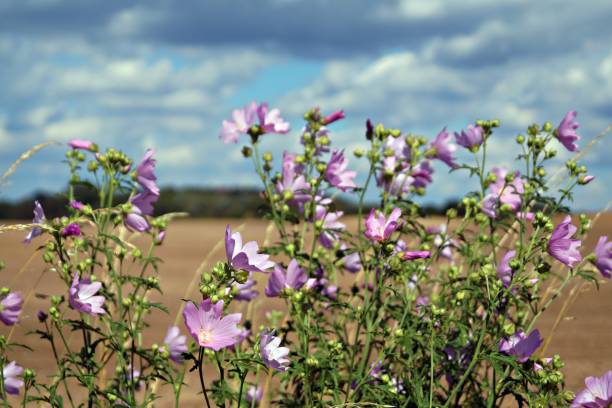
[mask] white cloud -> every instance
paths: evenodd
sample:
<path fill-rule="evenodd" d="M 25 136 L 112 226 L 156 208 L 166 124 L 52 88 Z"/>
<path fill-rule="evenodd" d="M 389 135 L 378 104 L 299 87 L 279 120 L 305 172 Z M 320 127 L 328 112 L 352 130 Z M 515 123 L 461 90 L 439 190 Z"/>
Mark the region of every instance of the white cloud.
<path fill-rule="evenodd" d="M 65 141 L 75 138 L 82 138 L 87 139 L 99 135 L 102 129 L 102 119 L 94 116 L 82 117 L 67 118 L 47 125 L 44 130 L 45 136 L 50 139 Z"/>

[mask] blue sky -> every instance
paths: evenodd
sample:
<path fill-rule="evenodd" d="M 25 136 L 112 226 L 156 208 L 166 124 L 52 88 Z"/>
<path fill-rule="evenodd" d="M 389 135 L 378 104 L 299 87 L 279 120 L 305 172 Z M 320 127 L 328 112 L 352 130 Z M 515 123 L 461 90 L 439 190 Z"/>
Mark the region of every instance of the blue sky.
<path fill-rule="evenodd" d="M 5 169 L 27 148 L 42 141 L 90 138 L 104 147 L 117 146 L 138 159 L 147 147 L 156 147 L 161 185 L 257 185 L 249 164 L 240 157 L 240 145 L 223 145 L 217 137 L 221 121 L 235 108 L 255 99 L 278 107 L 294 128 L 291 136 L 271 136 L 263 143 L 279 158 L 283 149 L 296 149 L 303 112 L 316 104 L 326 111 L 345 109 L 348 118 L 333 129 L 333 145 L 350 149 L 363 145 L 363 122 L 368 118 L 405 131 L 433 136 L 444 126 L 456 131 L 479 118 L 500 118 L 503 125 L 490 162 L 511 167 L 516 151 L 513 137 L 530 123 L 549 120 L 557 124 L 568 110 L 577 109 L 584 145 L 612 122 L 612 2 L 604 1 L 450 0 L 259 0 L 183 0 L 179 3 L 166 0 L 108 2 L 85 0 L 5 0 L 0 3 L 0 169 Z M 0 198 L 17 199 L 38 190 L 60 191 L 67 172 L 60 164 L 64 147 L 50 147 L 20 167 L 0 193 Z M 609 135 L 583 159 L 597 179 L 576 197 L 577 208 L 602 209 L 612 197 L 606 187 L 612 172 L 612 146 Z M 447 176 L 444 166 L 436 166 L 436 178 L 427 200 L 438 202 L 460 195 L 470 188 L 459 175 Z M 351 159 L 351 165 L 364 174 L 364 163 Z M 563 151 L 560 161 L 571 156 Z"/>

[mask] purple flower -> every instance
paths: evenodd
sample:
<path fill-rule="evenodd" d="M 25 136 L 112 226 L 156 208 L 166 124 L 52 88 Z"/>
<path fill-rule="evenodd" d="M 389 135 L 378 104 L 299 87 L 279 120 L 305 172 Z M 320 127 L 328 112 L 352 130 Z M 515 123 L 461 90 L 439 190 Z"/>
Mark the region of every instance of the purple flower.
<path fill-rule="evenodd" d="M 252 288 L 256 285 L 256 281 L 250 277 L 249 273 L 249 277 L 245 283 L 241 284 L 235 284 L 234 287 L 236 290 L 236 294 L 234 295 L 234 299 L 240 301 L 250 301 L 254 299 L 260 293 Z"/>
<path fill-rule="evenodd" d="M 540 336 L 539 330 L 536 329 L 527 336 L 524 332 L 520 331 L 517 333 L 506 339 L 501 339 L 499 346 L 499 351 L 505 354 L 517 357 L 517 361 L 521 363 L 526 362 L 529 358 L 541 344 L 542 340 Z"/>
<path fill-rule="evenodd" d="M 23 375 L 24 369 L 17 365 L 15 361 L 12 361 L 4 366 L 2 369 L 2 373 L 4 386 L 6 393 L 12 395 L 19 395 L 20 390 L 24 385 L 24 381 L 18 378 Z"/>
<path fill-rule="evenodd" d="M 510 206 L 513 211 L 517 211 L 520 207 L 522 195 L 524 192 L 524 183 L 520 176 L 520 172 L 515 172 L 513 180 L 508 184 L 505 180 L 508 170 L 501 168 L 493 168 L 492 171 L 496 176 L 496 181 L 490 185 L 490 189 L 494 195 L 498 198 L 501 203 Z"/>
<path fill-rule="evenodd" d="M 601 377 L 586 377 L 585 382 L 586 388 L 577 394 L 570 408 L 608 408 L 612 402 L 612 371 L 609 371 Z"/>
<path fill-rule="evenodd" d="M 275 133 L 280 134 L 287 133 L 290 129 L 289 124 L 280 117 L 280 113 L 278 109 L 269 110 L 267 103 L 262 103 L 259 107 L 254 100 L 242 109 L 234 110 L 232 114 L 233 121 L 224 120 L 221 132 L 219 136 L 224 143 L 237 142 L 240 134 L 247 134 L 250 129 L 253 125 L 258 124 L 263 133 Z"/>
<path fill-rule="evenodd" d="M 242 313 L 233 313 L 222 318 L 224 302 L 220 301 L 213 305 L 210 299 L 203 300 L 198 310 L 194 303 L 189 302 L 186 306 L 183 312 L 184 322 L 190 333 L 200 347 L 208 348 L 216 351 L 236 344 L 242 331 L 236 325 L 241 321 Z"/>
<path fill-rule="evenodd" d="M 610 279 L 612 276 L 612 241 L 608 242 L 608 236 L 601 236 L 599 239 L 595 249 L 595 259 L 594 263 L 602 275 L 606 278 Z"/>
<path fill-rule="evenodd" d="M 356 172 L 347 169 L 348 161 L 345 157 L 343 151 L 333 150 L 330 160 L 325 171 L 325 178 L 331 185 L 343 191 L 350 189 L 357 187 L 353 180 L 356 176 Z"/>
<path fill-rule="evenodd" d="M 338 239 L 337 232 L 345 229 L 346 225 L 338 220 L 345 214 L 342 211 L 330 212 L 322 205 L 317 205 L 315 211 L 315 219 L 321 224 L 320 227 L 322 231 L 319 237 L 319 241 L 325 248 L 329 249 L 333 248 L 334 244 Z"/>
<path fill-rule="evenodd" d="M 448 260 L 452 261 L 453 257 L 452 250 L 457 244 L 454 240 L 446 238 L 447 228 L 446 224 L 441 224 L 437 227 L 431 227 L 427 229 L 428 233 L 436 234 L 434 238 L 434 244 L 440 251 L 440 256 Z"/>
<path fill-rule="evenodd" d="M 577 145 L 578 144 L 574 143 L 582 138 L 576 133 L 576 129 L 578 129 L 579 125 L 575 118 L 578 112 L 574 111 L 569 111 L 565 116 L 559 125 L 557 129 L 556 135 L 559 141 L 564 145 L 567 150 L 571 152 L 575 152 L 579 150 Z"/>
<path fill-rule="evenodd" d="M 264 329 L 260 336 L 260 345 L 261 357 L 264 363 L 270 368 L 280 371 L 286 371 L 290 362 L 290 361 L 287 357 L 290 351 L 287 347 L 280 347 L 281 338 L 274 336 L 274 333 Z"/>
<path fill-rule="evenodd" d="M 505 288 L 509 288 L 513 276 L 513 272 L 509 265 L 510 261 L 516 256 L 516 250 L 511 250 L 506 253 L 499 264 L 497 270 L 497 276 L 502 282 Z"/>
<path fill-rule="evenodd" d="M 561 223 L 557 225 L 553 231 L 548 244 L 548 253 L 560 262 L 572 268 L 583 259 L 578 249 L 581 245 L 581 241 L 577 239 L 572 239 L 578 228 L 571 224 L 571 218 L 568 214 Z"/>
<path fill-rule="evenodd" d="M 131 212 L 124 217 L 124 223 L 129 229 L 141 232 L 146 232 L 150 230 L 150 226 L 145 216 L 146 215 L 153 215 L 153 204 L 159 199 L 159 195 L 153 193 L 146 189 L 141 193 L 136 195 L 129 201 L 132 205 Z"/>
<path fill-rule="evenodd" d="M 88 279 L 79 280 L 79 274 L 75 273 L 72 284 L 69 290 L 69 303 L 72 308 L 80 312 L 92 315 L 101 315 L 106 313 L 102 306 L 103 306 L 105 300 L 104 296 L 99 295 L 95 296 L 102 286 L 101 282 L 92 282 Z"/>
<path fill-rule="evenodd" d="M 266 296 L 271 297 L 278 297 L 287 289 L 299 290 L 305 284 L 308 279 L 307 275 L 294 258 L 288 264 L 287 270 L 284 270 L 280 265 L 276 265 L 270 276 L 267 287 L 265 289 Z"/>
<path fill-rule="evenodd" d="M 423 188 L 432 183 L 432 175 L 434 171 L 430 164 L 430 161 L 424 160 L 414 167 L 411 173 L 411 177 L 413 178 L 413 186 L 416 188 Z"/>
<path fill-rule="evenodd" d="M 180 330 L 178 326 L 170 326 L 168 330 L 163 342 L 164 344 L 161 351 L 163 352 L 167 351 L 170 359 L 177 363 L 182 363 L 183 359 L 182 354 L 188 351 L 186 340 L 186 336 L 180 334 Z"/>
<path fill-rule="evenodd" d="M 440 160 L 452 168 L 456 168 L 457 165 L 454 160 L 453 154 L 456 149 L 456 145 L 453 144 L 451 140 L 451 135 L 447 131 L 445 126 L 439 133 L 434 140 L 429 144 L 430 157 Z"/>
<path fill-rule="evenodd" d="M 263 396 L 263 390 L 261 387 L 257 386 L 251 385 L 247 391 L 246 395 L 245 396 L 246 401 L 249 403 L 249 407 L 253 405 L 256 406 L 259 404 Z"/>
<path fill-rule="evenodd" d="M 587 175 L 579 178 L 578 182 L 582 185 L 586 185 L 593 181 L 595 178 L 595 176 L 591 175 Z"/>
<path fill-rule="evenodd" d="M 141 186 L 147 191 L 155 195 L 159 196 L 160 191 L 156 183 L 157 178 L 154 173 L 155 169 L 156 161 L 153 156 L 156 152 L 152 149 L 148 149 L 145 154 L 144 158 L 137 167 L 136 172 L 136 179 Z"/>
<path fill-rule="evenodd" d="M 81 234 L 81 230 L 79 224 L 75 223 L 71 223 L 65 227 L 61 230 L 61 236 L 65 238 L 71 236 L 80 236 Z"/>
<path fill-rule="evenodd" d="M 88 150 L 93 152 L 97 152 L 99 150 L 98 149 L 97 145 L 93 142 L 88 140 L 80 139 L 73 139 L 68 142 L 68 144 L 71 148 L 75 149 L 84 150 Z"/>
<path fill-rule="evenodd" d="M 398 220 L 401 216 L 401 209 L 395 208 L 391 213 L 388 219 L 387 219 L 382 212 L 372 209 L 365 222 L 366 229 L 365 234 L 366 237 L 373 241 L 385 241 L 389 239 L 391 235 L 399 226 Z"/>
<path fill-rule="evenodd" d="M 226 228 L 225 239 L 225 246 L 228 263 L 236 270 L 244 270 L 250 272 L 265 272 L 269 269 L 274 266 L 274 262 L 269 260 L 269 255 L 260 254 L 258 244 L 254 241 L 247 242 L 243 247 L 242 242 L 242 238 L 239 232 L 232 233 L 229 224 Z"/>
<path fill-rule="evenodd" d="M 496 195 L 491 193 L 486 195 L 480 203 L 481 211 L 489 217 L 492 218 L 497 218 L 497 213 L 498 199 Z"/>
<path fill-rule="evenodd" d="M 340 110 L 326 116 L 322 121 L 323 125 L 328 125 L 334 122 L 345 118 L 345 114 L 343 110 Z"/>
<path fill-rule="evenodd" d="M 411 261 L 409 260 L 424 259 L 430 258 L 431 254 L 430 251 L 404 251 L 401 259 Z"/>
<path fill-rule="evenodd" d="M 0 302 L 0 320 L 5 324 L 10 326 L 15 324 L 18 320 L 18 318 L 22 310 L 23 298 L 21 294 L 17 292 L 9 292 Z"/>
<path fill-rule="evenodd" d="M 283 161 L 282 178 L 276 183 L 276 189 L 278 193 L 291 197 L 286 201 L 290 204 L 300 207 L 305 202 L 310 201 L 310 185 L 307 183 L 304 175 L 300 174 L 303 170 L 303 165 L 297 165 L 295 161 L 296 155 L 285 151 L 283 154 Z"/>
<path fill-rule="evenodd" d="M 361 260 L 358 252 L 352 252 L 342 257 L 340 260 L 342 267 L 347 271 L 353 273 L 359 272 L 362 269 Z M 342 244 L 340 248 L 342 251 L 346 250 L 346 245 Z"/>
<path fill-rule="evenodd" d="M 466 129 L 461 131 L 461 133 L 455 133 L 455 139 L 459 145 L 468 149 L 478 148 L 483 142 L 483 128 L 479 126 L 468 125 Z"/>
<path fill-rule="evenodd" d="M 82 202 L 75 200 L 71 200 L 70 203 L 70 207 L 76 210 L 81 211 L 85 208 L 85 206 Z"/>
<path fill-rule="evenodd" d="M 45 223 L 46 219 L 43 209 L 39 201 L 35 201 L 34 211 L 34 217 L 32 223 L 35 224 L 41 224 Z M 43 232 L 42 228 L 35 226 L 28 234 L 24 240 L 24 243 L 30 243 L 33 238 L 40 236 Z"/>

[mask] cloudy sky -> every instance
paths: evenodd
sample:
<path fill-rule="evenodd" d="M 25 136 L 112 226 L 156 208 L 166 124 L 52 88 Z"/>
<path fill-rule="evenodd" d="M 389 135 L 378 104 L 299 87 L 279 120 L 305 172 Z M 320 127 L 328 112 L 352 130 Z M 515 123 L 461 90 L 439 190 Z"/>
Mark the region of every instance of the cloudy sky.
<path fill-rule="evenodd" d="M 455 131 L 478 119 L 501 118 L 502 122 L 493 153 L 493 163 L 509 165 L 517 152 L 513 137 L 530 123 L 550 120 L 556 125 L 569 109 L 578 109 L 584 145 L 612 122 L 612 3 L 608 0 L 569 1 L 487 0 L 259 0 L 103 1 L 81 0 L 3 0 L 0 4 L 0 171 L 4 171 L 24 149 L 42 141 L 90 138 L 104 147 L 113 145 L 139 158 L 147 147 L 156 147 L 161 185 L 256 185 L 249 163 L 240 158 L 240 145 L 223 145 L 218 139 L 219 124 L 234 108 L 255 99 L 279 107 L 294 129 L 292 136 L 268 136 L 264 147 L 276 154 L 296 146 L 303 111 L 316 104 L 326 111 L 344 108 L 348 118 L 334 128 L 333 144 L 351 149 L 362 144 L 365 118 L 416 133 L 434 136 L 444 125 Z M 0 198 L 18 198 L 38 190 L 59 191 L 67 172 L 59 164 L 64 148 L 52 146 L 22 166 L 1 191 Z M 612 134 L 586 155 L 585 163 L 598 178 L 576 198 L 579 208 L 594 209 L 604 207 L 612 196 L 607 188 L 612 170 Z M 458 196 L 468 188 L 460 176 L 446 176 L 447 169 L 439 165 L 429 200 L 438 201 Z M 352 158 L 351 164 L 363 173 L 365 165 Z"/>

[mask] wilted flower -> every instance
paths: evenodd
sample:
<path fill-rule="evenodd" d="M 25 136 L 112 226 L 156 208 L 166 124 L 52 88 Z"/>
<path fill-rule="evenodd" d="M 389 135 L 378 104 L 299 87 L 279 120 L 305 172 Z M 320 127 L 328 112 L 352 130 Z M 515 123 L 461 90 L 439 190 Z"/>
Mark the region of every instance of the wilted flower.
<path fill-rule="evenodd" d="M 260 402 L 263 396 L 263 390 L 261 387 L 257 386 L 251 385 L 247 391 L 245 398 L 248 403 L 249 403 L 249 406 L 253 406 L 251 405 L 257 406 Z"/>
<path fill-rule="evenodd" d="M 5 324 L 10 326 L 15 324 L 18 320 L 18 318 L 22 310 L 23 298 L 21 294 L 17 292 L 10 292 L 4 297 L 0 300 L 0 320 Z"/>
<path fill-rule="evenodd" d="M 35 201 L 34 212 L 34 217 L 32 223 L 35 224 L 43 224 L 46 220 L 45 214 L 43 209 L 39 201 Z M 32 239 L 38 236 L 42 235 L 43 229 L 35 225 L 28 234 L 24 240 L 25 243 L 30 243 Z"/>
<path fill-rule="evenodd" d="M 21 389 L 24 385 L 24 381 L 19 378 L 23 375 L 24 369 L 20 366 L 18 366 L 14 360 L 4 366 L 2 370 L 4 388 L 7 394 L 14 395 L 18 395 Z"/>
<path fill-rule="evenodd" d="M 401 256 L 403 260 L 408 260 L 425 259 L 430 258 L 431 254 L 430 251 L 404 251 Z"/>
<path fill-rule="evenodd" d="M 586 377 L 585 382 L 586 388 L 577 394 L 570 408 L 608 408 L 612 403 L 612 371 L 609 371 L 601 377 Z"/>
<path fill-rule="evenodd" d="M 463 147 L 470 149 L 477 147 L 481 145 L 483 141 L 483 128 L 479 126 L 468 125 L 467 129 L 463 130 L 459 133 L 455 132 L 455 138 L 458 144 Z"/>
<path fill-rule="evenodd" d="M 559 141 L 564 145 L 567 150 L 571 152 L 575 152 L 579 150 L 577 145 L 578 144 L 574 143 L 582 138 L 576 133 L 576 129 L 578 129 L 579 125 L 575 118 L 578 112 L 574 111 L 569 111 L 565 116 L 559 125 L 557 129 L 556 135 Z"/>
<path fill-rule="evenodd" d="M 72 308 L 80 312 L 92 315 L 100 315 L 106 313 L 102 306 L 103 306 L 105 300 L 104 296 L 99 295 L 95 296 L 102 286 L 102 282 L 92 282 L 88 279 L 79 280 L 79 274 L 75 273 L 72 284 L 69 290 L 69 303 Z"/>
<path fill-rule="evenodd" d="M 260 336 L 260 345 L 261 357 L 266 366 L 281 371 L 286 371 L 290 362 L 290 361 L 287 357 L 290 351 L 287 347 L 280 347 L 281 339 L 279 337 L 274 336 L 274 333 L 264 329 Z"/>
<path fill-rule="evenodd" d="M 97 152 L 99 150 L 98 149 L 97 145 L 93 142 L 88 140 L 80 139 L 73 139 L 68 142 L 68 144 L 71 148 L 75 149 L 84 150 L 88 150 L 93 152 Z"/>
<path fill-rule="evenodd" d="M 347 169 L 348 161 L 345 157 L 343 151 L 333 150 L 330 160 L 325 171 L 325 178 L 331 185 L 343 191 L 350 189 L 357 187 L 353 180 L 356 176 L 356 172 Z"/>
<path fill-rule="evenodd" d="M 610 279 L 612 276 L 612 241 L 608 242 L 608 236 L 601 236 L 599 239 L 595 249 L 595 259 L 594 263 L 602 275 L 606 278 Z"/>
<path fill-rule="evenodd" d="M 280 265 L 276 265 L 270 276 L 267 287 L 265 289 L 266 296 L 271 297 L 276 297 L 282 294 L 283 291 L 290 288 L 294 290 L 298 290 L 305 284 L 308 279 L 307 275 L 300 267 L 298 263 L 294 258 L 289 262 L 286 272 Z"/>
<path fill-rule="evenodd" d="M 226 228 L 225 239 L 225 246 L 228 263 L 236 270 L 244 270 L 250 272 L 264 272 L 274 266 L 274 262 L 270 261 L 268 255 L 260 254 L 258 244 L 254 241 L 247 242 L 243 247 L 242 242 L 242 238 L 239 232 L 232 233 L 229 224 Z"/>
<path fill-rule="evenodd" d="M 61 230 L 61 236 L 65 238 L 71 236 L 80 236 L 81 234 L 81 230 L 79 224 L 75 223 L 71 223 L 65 227 Z"/>
<path fill-rule="evenodd" d="M 75 200 L 71 200 L 70 203 L 70 207 L 76 210 L 81 211 L 85 208 L 85 206 L 82 202 Z"/>
<path fill-rule="evenodd" d="M 500 352 L 517 357 L 518 362 L 523 363 L 529 359 L 529 358 L 541 344 L 542 340 L 540 336 L 539 330 L 536 329 L 527 336 L 524 332 L 520 331 L 508 338 L 500 340 L 499 348 Z"/>
<path fill-rule="evenodd" d="M 242 109 L 233 110 L 233 121 L 224 120 L 222 128 L 219 136 L 225 144 L 232 142 L 236 143 L 240 134 L 247 134 L 253 125 L 258 125 L 262 133 L 272 133 L 283 134 L 288 132 L 290 128 L 289 124 L 280 117 L 280 111 L 276 109 L 269 110 L 267 102 L 258 106 L 254 100 Z"/>
<path fill-rule="evenodd" d="M 388 219 L 387 219 L 382 212 L 372 209 L 365 221 L 366 230 L 364 235 L 372 241 L 379 241 L 377 242 L 388 240 L 393 232 L 397 229 L 399 225 L 398 221 L 401 216 L 401 209 L 395 208 L 391 213 Z"/>
<path fill-rule="evenodd" d="M 245 283 L 241 284 L 236 284 L 232 286 L 236 289 L 236 293 L 233 298 L 234 299 L 240 301 L 250 301 L 258 296 L 259 292 L 251 288 L 253 288 L 256 284 L 256 280 L 252 279 L 249 272 L 249 277 Z"/>
<path fill-rule="evenodd" d="M 334 122 L 345 118 L 345 114 L 343 110 L 340 110 L 328 115 L 322 120 L 323 125 L 328 125 Z"/>
<path fill-rule="evenodd" d="M 164 352 L 167 351 L 170 359 L 177 363 L 181 363 L 183 360 L 182 354 L 188 351 L 186 340 L 186 336 L 180 334 L 180 330 L 178 326 L 170 326 L 164 339 L 164 345 L 160 351 Z"/>
<path fill-rule="evenodd" d="M 548 253 L 560 262 L 572 268 L 583 259 L 578 249 L 581 245 L 581 241 L 577 239 L 572 239 L 578 228 L 571 224 L 571 218 L 568 214 L 562 222 L 557 225 L 553 231 L 548 244 Z"/>
<path fill-rule="evenodd" d="M 233 345 L 238 341 L 241 331 L 237 326 L 241 319 L 242 313 L 235 313 L 222 317 L 224 304 L 222 300 L 213 305 L 211 298 L 201 302 L 199 309 L 193 303 L 189 302 L 185 307 L 183 314 L 184 322 L 190 333 L 199 346 L 211 349 L 216 351 Z"/>
<path fill-rule="evenodd" d="M 510 261 L 514 258 L 516 254 L 516 250 L 511 250 L 506 253 L 499 264 L 497 270 L 497 276 L 502 282 L 505 288 L 509 288 L 513 276 L 513 272 L 509 265 Z"/>
<path fill-rule="evenodd" d="M 144 157 L 137 167 L 136 172 L 136 179 L 141 186 L 147 191 L 155 195 L 159 196 L 160 190 L 156 183 L 157 178 L 154 173 L 155 169 L 156 161 L 153 157 L 156 152 L 152 149 L 148 149 L 146 152 Z"/>
<path fill-rule="evenodd" d="M 451 140 L 451 136 L 445 128 L 443 128 L 436 137 L 429 145 L 429 157 L 435 158 L 443 162 L 452 168 L 456 168 L 458 166 L 454 161 L 453 153 L 454 153 L 456 149 L 456 145 L 453 144 Z"/>

